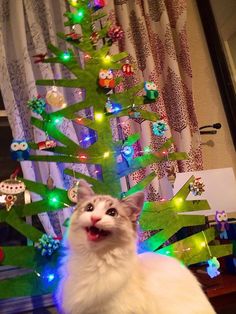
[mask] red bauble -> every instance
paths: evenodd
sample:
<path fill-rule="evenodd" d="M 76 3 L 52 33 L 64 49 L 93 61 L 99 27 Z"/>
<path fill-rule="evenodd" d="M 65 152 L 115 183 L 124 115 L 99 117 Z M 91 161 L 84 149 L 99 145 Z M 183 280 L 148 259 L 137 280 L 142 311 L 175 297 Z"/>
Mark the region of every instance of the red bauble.
<path fill-rule="evenodd" d="M 134 70 L 132 65 L 130 64 L 128 60 L 126 62 L 122 67 L 122 72 L 126 75 L 130 76 L 134 74 Z"/>
<path fill-rule="evenodd" d="M 1 263 L 4 259 L 4 252 L 2 248 L 0 248 L 0 261 Z"/>

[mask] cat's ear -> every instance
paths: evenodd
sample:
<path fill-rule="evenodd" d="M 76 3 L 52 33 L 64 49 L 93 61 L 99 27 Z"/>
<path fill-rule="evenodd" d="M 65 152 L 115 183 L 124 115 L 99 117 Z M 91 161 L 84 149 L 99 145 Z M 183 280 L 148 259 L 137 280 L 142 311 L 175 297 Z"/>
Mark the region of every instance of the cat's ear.
<path fill-rule="evenodd" d="M 144 202 L 144 193 L 142 192 L 138 192 L 133 194 L 132 195 L 125 198 L 121 201 L 127 206 L 128 206 L 130 211 L 129 216 L 132 222 L 135 222 L 138 218 L 139 215 L 142 210 Z"/>
<path fill-rule="evenodd" d="M 77 195 L 78 202 L 79 201 L 85 198 L 88 198 L 94 195 L 95 194 L 93 190 L 91 188 L 90 184 L 88 184 L 85 180 L 81 179 L 80 178 L 79 183 Z"/>

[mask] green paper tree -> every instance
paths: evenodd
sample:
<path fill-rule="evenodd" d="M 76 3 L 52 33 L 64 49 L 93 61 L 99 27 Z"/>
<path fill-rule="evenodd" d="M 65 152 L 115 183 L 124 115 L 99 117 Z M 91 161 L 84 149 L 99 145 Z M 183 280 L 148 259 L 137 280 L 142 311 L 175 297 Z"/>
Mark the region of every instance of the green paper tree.
<path fill-rule="evenodd" d="M 165 161 L 168 150 L 173 144 L 172 138 L 168 139 L 157 152 L 149 152 L 125 162 L 117 162 L 117 158 L 121 153 L 124 146 L 130 147 L 138 141 L 141 136 L 137 133 L 119 141 L 113 141 L 111 126 L 111 119 L 127 116 L 133 111 L 141 118 L 155 123 L 159 118 L 157 114 L 143 109 L 146 104 L 154 101 L 138 94 L 144 87 L 144 82 L 140 83 L 120 93 L 109 93 L 110 102 L 120 104 L 119 110 L 113 113 L 103 111 L 108 96 L 105 90 L 97 84 L 100 69 L 120 70 L 128 54 L 123 52 L 110 56 L 111 40 L 107 40 L 107 35 L 110 25 L 109 21 L 95 34 L 93 24 L 107 15 L 101 10 L 96 10 L 88 5 L 89 1 L 71 1 L 75 11 L 64 14 L 68 20 L 65 25 L 71 27 L 76 24 L 81 24 L 82 36 L 78 39 L 68 41 L 68 36 L 63 33 L 58 33 L 58 37 L 68 42 L 71 46 L 66 52 L 51 44 L 47 45 L 53 57 L 47 58 L 42 62 L 62 65 L 74 75 L 75 79 L 43 80 L 38 80 L 36 85 L 47 86 L 55 86 L 69 88 L 79 88 L 85 91 L 84 100 L 52 113 L 44 111 L 37 117 L 32 117 L 31 122 L 33 126 L 43 131 L 51 138 L 57 141 L 58 146 L 44 150 L 55 153 L 48 155 L 30 155 L 30 161 L 59 162 L 78 164 L 92 164 L 100 167 L 102 173 L 100 179 L 88 176 L 69 168 L 64 170 L 65 174 L 80 179 L 84 179 L 92 185 L 95 192 L 99 194 L 109 194 L 115 197 L 120 198 L 145 189 L 157 175 L 153 172 L 122 194 L 120 179 L 154 163 Z M 213 256 L 217 257 L 231 254 L 232 250 L 231 245 L 208 245 L 215 237 L 215 229 L 209 228 L 166 246 L 168 240 L 175 234 L 184 227 L 205 225 L 205 215 L 189 215 L 184 212 L 209 209 L 208 201 L 186 201 L 189 191 L 189 184 L 195 180 L 192 176 L 171 200 L 163 202 L 146 202 L 140 220 L 141 228 L 145 231 L 160 230 L 143 243 L 153 251 L 177 257 L 187 265 L 205 261 Z M 21 267 L 26 269 L 26 273 L 22 275 L 0 281 L 0 298 L 7 298 L 19 296 L 38 295 L 53 292 L 57 283 L 56 279 L 46 285 L 42 273 L 45 266 L 56 269 L 59 255 L 57 250 L 50 256 L 42 256 L 39 250 L 32 246 L 22 247 L 5 247 L 1 248 L 4 255 L 0 265 L 9 265 Z M 10 211 L 0 211 L 0 222 L 6 222 L 36 244 L 43 233 L 25 222 L 22 218 L 48 211 L 57 211 L 69 206 L 73 206 L 67 195 L 67 190 L 57 188 L 49 189 L 47 185 L 22 178 L 28 190 L 41 196 L 41 200 L 29 204 L 13 206 Z M 73 121 L 96 133 L 96 140 L 87 149 L 75 142 L 63 133 L 57 123 L 63 118 Z M 168 160 L 182 160 L 188 158 L 185 152 L 168 152 Z M 89 118 L 85 117 L 77 112 L 92 107 L 93 117 Z M 82 66 L 78 57 L 78 51 L 90 56 Z M 95 44 L 93 39 L 97 35 L 103 44 L 100 49 Z M 30 149 L 35 150 L 39 149 L 37 143 L 29 143 Z M 115 78 L 115 85 L 122 83 L 123 78 Z"/>

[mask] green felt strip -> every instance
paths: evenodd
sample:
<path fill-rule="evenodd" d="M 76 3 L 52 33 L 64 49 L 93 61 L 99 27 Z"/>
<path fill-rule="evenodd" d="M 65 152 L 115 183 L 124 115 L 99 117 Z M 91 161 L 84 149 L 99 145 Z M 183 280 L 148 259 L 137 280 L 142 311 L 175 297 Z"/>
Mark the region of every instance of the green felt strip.
<path fill-rule="evenodd" d="M 45 280 L 38 278 L 38 276 L 33 272 L 28 274 L 4 280 L 0 280 L 0 299 L 9 298 L 21 297 L 26 296 L 33 296 L 51 293 L 54 291 L 58 280 L 57 279 L 53 280 L 51 284 L 45 285 Z"/>
<path fill-rule="evenodd" d="M 28 224 L 17 216 L 14 212 L 15 211 L 11 211 L 6 220 L 6 222 L 10 225 L 15 229 L 25 236 L 29 239 L 35 242 L 36 241 L 44 234 L 32 226 Z"/>
<path fill-rule="evenodd" d="M 68 169 L 68 168 L 64 170 L 64 173 L 68 175 L 73 176 L 78 179 L 83 179 L 85 180 L 92 185 L 92 188 L 96 193 L 100 194 L 107 193 L 107 188 L 102 182 L 78 172 L 76 172 L 71 169 Z"/>
<path fill-rule="evenodd" d="M 80 87 L 81 80 L 77 79 L 65 80 L 67 79 L 52 80 L 48 80 L 45 79 L 41 80 L 36 80 L 36 85 L 45 86 L 52 86 L 65 87 L 78 88 L 82 88 L 84 87 Z"/>
<path fill-rule="evenodd" d="M 125 194 L 125 196 L 128 196 L 139 191 L 143 191 L 151 182 L 156 176 L 155 172 L 153 172 L 148 175 L 142 180 L 138 183 L 136 184 L 128 190 Z"/>
<path fill-rule="evenodd" d="M 188 180 L 175 195 L 173 198 L 173 200 L 177 198 L 181 198 L 186 199 L 190 192 L 189 186 L 191 182 L 194 182 L 195 178 L 194 176 L 191 176 Z"/>
<path fill-rule="evenodd" d="M 136 111 L 140 112 L 141 118 L 146 119 L 144 120 L 148 120 L 154 122 L 155 122 L 159 119 L 159 115 L 153 112 L 148 111 L 139 109 Z"/>
<path fill-rule="evenodd" d="M 4 253 L 4 258 L 2 262 L 1 261 L 1 265 L 7 265 L 16 266 L 24 268 L 34 268 L 37 266 L 38 262 L 36 259 L 36 255 L 37 256 L 35 247 L 31 246 L 12 246 L 8 247 L 3 247 Z"/>
<path fill-rule="evenodd" d="M 125 141 L 123 145 L 125 145 L 130 146 L 134 144 L 140 139 L 140 134 L 138 133 L 134 133 L 136 134 L 133 134 L 127 137 L 129 138 L 126 140 Z"/>

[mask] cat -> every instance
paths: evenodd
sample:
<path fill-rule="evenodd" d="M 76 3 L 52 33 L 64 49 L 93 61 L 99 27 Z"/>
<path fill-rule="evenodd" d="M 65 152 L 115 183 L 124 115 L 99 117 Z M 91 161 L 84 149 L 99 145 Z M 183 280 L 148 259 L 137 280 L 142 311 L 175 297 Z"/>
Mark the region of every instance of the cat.
<path fill-rule="evenodd" d="M 86 181 L 80 180 L 78 198 L 79 202 L 71 217 L 70 225 L 68 229 L 67 241 L 68 253 L 61 266 L 61 277 L 56 294 L 56 299 L 59 305 L 59 312 L 65 314 L 203 314 L 211 314 L 216 313 L 207 299 L 194 275 L 176 259 L 162 255 L 151 253 L 136 254 L 136 240 L 137 234 L 136 229 L 137 219 L 143 206 L 144 200 L 144 192 L 138 192 L 121 200 L 116 199 L 107 195 L 96 195 Z"/>

